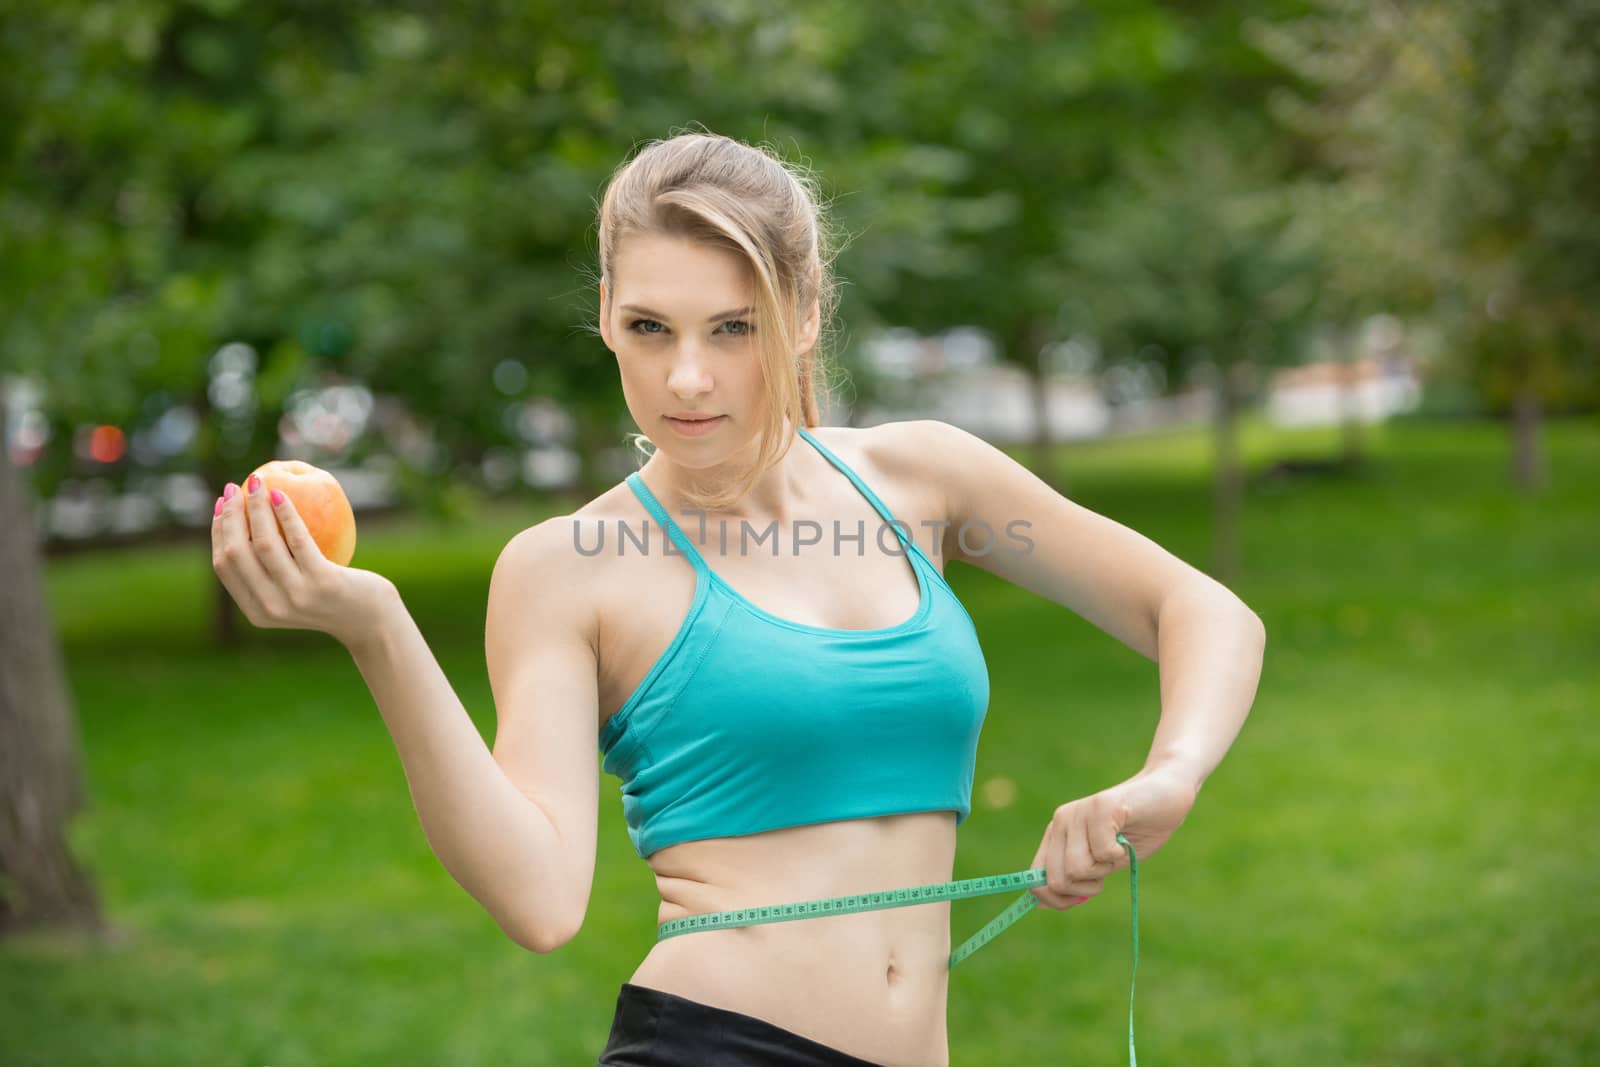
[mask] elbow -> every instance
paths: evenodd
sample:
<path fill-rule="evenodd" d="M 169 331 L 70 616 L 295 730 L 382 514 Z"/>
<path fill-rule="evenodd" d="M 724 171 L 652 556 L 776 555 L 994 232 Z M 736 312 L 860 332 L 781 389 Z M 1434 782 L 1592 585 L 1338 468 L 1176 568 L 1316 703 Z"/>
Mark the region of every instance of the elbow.
<path fill-rule="evenodd" d="M 1243 609 L 1243 617 L 1258 638 L 1264 643 L 1266 631 L 1264 622 L 1259 614 L 1246 606 L 1241 605 Z"/>
<path fill-rule="evenodd" d="M 1219 611 L 1219 615 L 1225 616 L 1230 614 L 1241 619 L 1245 628 L 1255 636 L 1258 642 L 1264 646 L 1266 637 L 1265 623 L 1261 616 L 1230 590 L 1223 588 L 1224 599 L 1228 602 L 1227 606 Z"/>
<path fill-rule="evenodd" d="M 1259 660 L 1265 658 L 1266 630 L 1264 622 L 1258 614 L 1246 608 L 1243 614 L 1243 627 L 1253 641 L 1253 653 Z"/>
<path fill-rule="evenodd" d="M 551 954 L 571 940 L 571 934 L 564 934 L 538 929 L 530 930 L 508 924 L 502 924 L 502 929 L 513 942 L 526 950 L 540 954 Z"/>
<path fill-rule="evenodd" d="M 542 921 L 535 919 L 506 920 L 499 923 L 502 930 L 513 942 L 534 953 L 547 954 L 555 952 L 573 939 L 581 928 L 581 918 L 577 921 L 553 922 L 546 916 Z"/>
<path fill-rule="evenodd" d="M 540 954 L 550 954 L 562 947 L 570 940 L 571 934 L 552 937 L 519 939 L 518 943 L 524 948 L 532 952 Z"/>

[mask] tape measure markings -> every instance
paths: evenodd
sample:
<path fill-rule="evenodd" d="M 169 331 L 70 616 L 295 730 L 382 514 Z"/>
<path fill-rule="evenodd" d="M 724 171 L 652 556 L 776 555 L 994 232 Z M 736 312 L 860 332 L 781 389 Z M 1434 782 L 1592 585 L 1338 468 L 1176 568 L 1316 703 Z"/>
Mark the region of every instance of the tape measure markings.
<path fill-rule="evenodd" d="M 658 926 L 658 940 L 700 930 L 749 926 L 829 914 L 845 914 L 899 907 L 942 900 L 963 899 L 1045 884 L 1046 868 L 1037 869 L 895 890 L 875 892 L 803 902 L 761 906 L 685 917 L 668 921 Z M 1038 903 L 1038 898 L 1029 893 L 1027 898 Z"/>
<path fill-rule="evenodd" d="M 658 924 L 658 941 L 699 930 L 750 926 L 830 914 L 849 914 L 945 900 L 964 899 L 1046 884 L 1046 868 L 1035 868 L 1011 873 L 811 901 L 761 906 L 685 917 Z M 955 967 L 1043 902 L 1034 893 L 1026 892 L 950 954 L 948 966 Z M 1133 1020 L 1134 983 L 1138 964 L 1138 860 L 1133 848 L 1122 833 L 1115 837 L 1129 855 L 1133 965 L 1130 980 L 1129 1024 L 1129 1067 L 1136 1067 Z"/>

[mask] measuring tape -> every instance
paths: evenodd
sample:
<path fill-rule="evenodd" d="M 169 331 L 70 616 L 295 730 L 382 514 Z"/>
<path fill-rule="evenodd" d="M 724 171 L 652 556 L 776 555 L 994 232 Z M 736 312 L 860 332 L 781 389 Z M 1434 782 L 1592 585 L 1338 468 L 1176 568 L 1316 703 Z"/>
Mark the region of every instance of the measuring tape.
<path fill-rule="evenodd" d="M 962 899 L 1046 885 L 1046 868 L 1036 868 L 1017 872 L 899 889 L 794 903 L 763 906 L 689 916 L 658 924 L 658 941 L 696 931 L 740 927 L 822 916 L 863 912 L 945 900 Z M 1026 892 L 950 954 L 948 966 L 953 968 L 1043 902 L 1034 893 Z M 1118 832 L 1115 839 L 1128 852 L 1131 887 L 1133 970 L 1130 980 L 1129 1043 L 1129 1067 L 1136 1067 L 1133 1022 L 1133 999 L 1138 960 L 1138 864 L 1136 854 L 1124 835 Z"/>

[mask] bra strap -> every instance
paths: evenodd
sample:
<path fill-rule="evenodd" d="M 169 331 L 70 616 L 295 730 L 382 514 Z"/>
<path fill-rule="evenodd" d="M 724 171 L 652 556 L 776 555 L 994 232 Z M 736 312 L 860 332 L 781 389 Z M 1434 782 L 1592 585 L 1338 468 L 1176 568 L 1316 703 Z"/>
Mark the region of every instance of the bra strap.
<path fill-rule="evenodd" d="M 649 489 L 637 471 L 627 475 L 626 481 L 636 496 L 666 533 L 679 547 L 697 569 L 709 570 L 709 566 L 692 543 L 673 520 Z"/>
<path fill-rule="evenodd" d="M 797 432 L 809 442 L 853 483 L 885 521 L 894 529 L 897 537 L 909 550 L 916 543 L 906 531 L 903 524 L 895 518 L 890 510 L 883 502 L 849 466 L 830 450 L 823 445 L 805 427 L 797 427 Z"/>

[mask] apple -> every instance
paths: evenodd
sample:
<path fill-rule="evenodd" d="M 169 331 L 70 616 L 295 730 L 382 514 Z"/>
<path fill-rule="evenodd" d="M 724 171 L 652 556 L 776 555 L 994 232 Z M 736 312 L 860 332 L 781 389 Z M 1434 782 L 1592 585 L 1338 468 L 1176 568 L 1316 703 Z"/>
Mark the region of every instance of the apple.
<path fill-rule="evenodd" d="M 335 477 L 326 470 L 298 460 L 271 460 L 251 472 L 262 480 L 259 492 L 268 493 L 273 489 L 281 490 L 289 499 L 323 555 L 332 562 L 341 566 L 348 566 L 356 546 L 356 529 L 353 510 L 344 491 Z M 249 511 L 246 507 L 247 528 Z"/>

